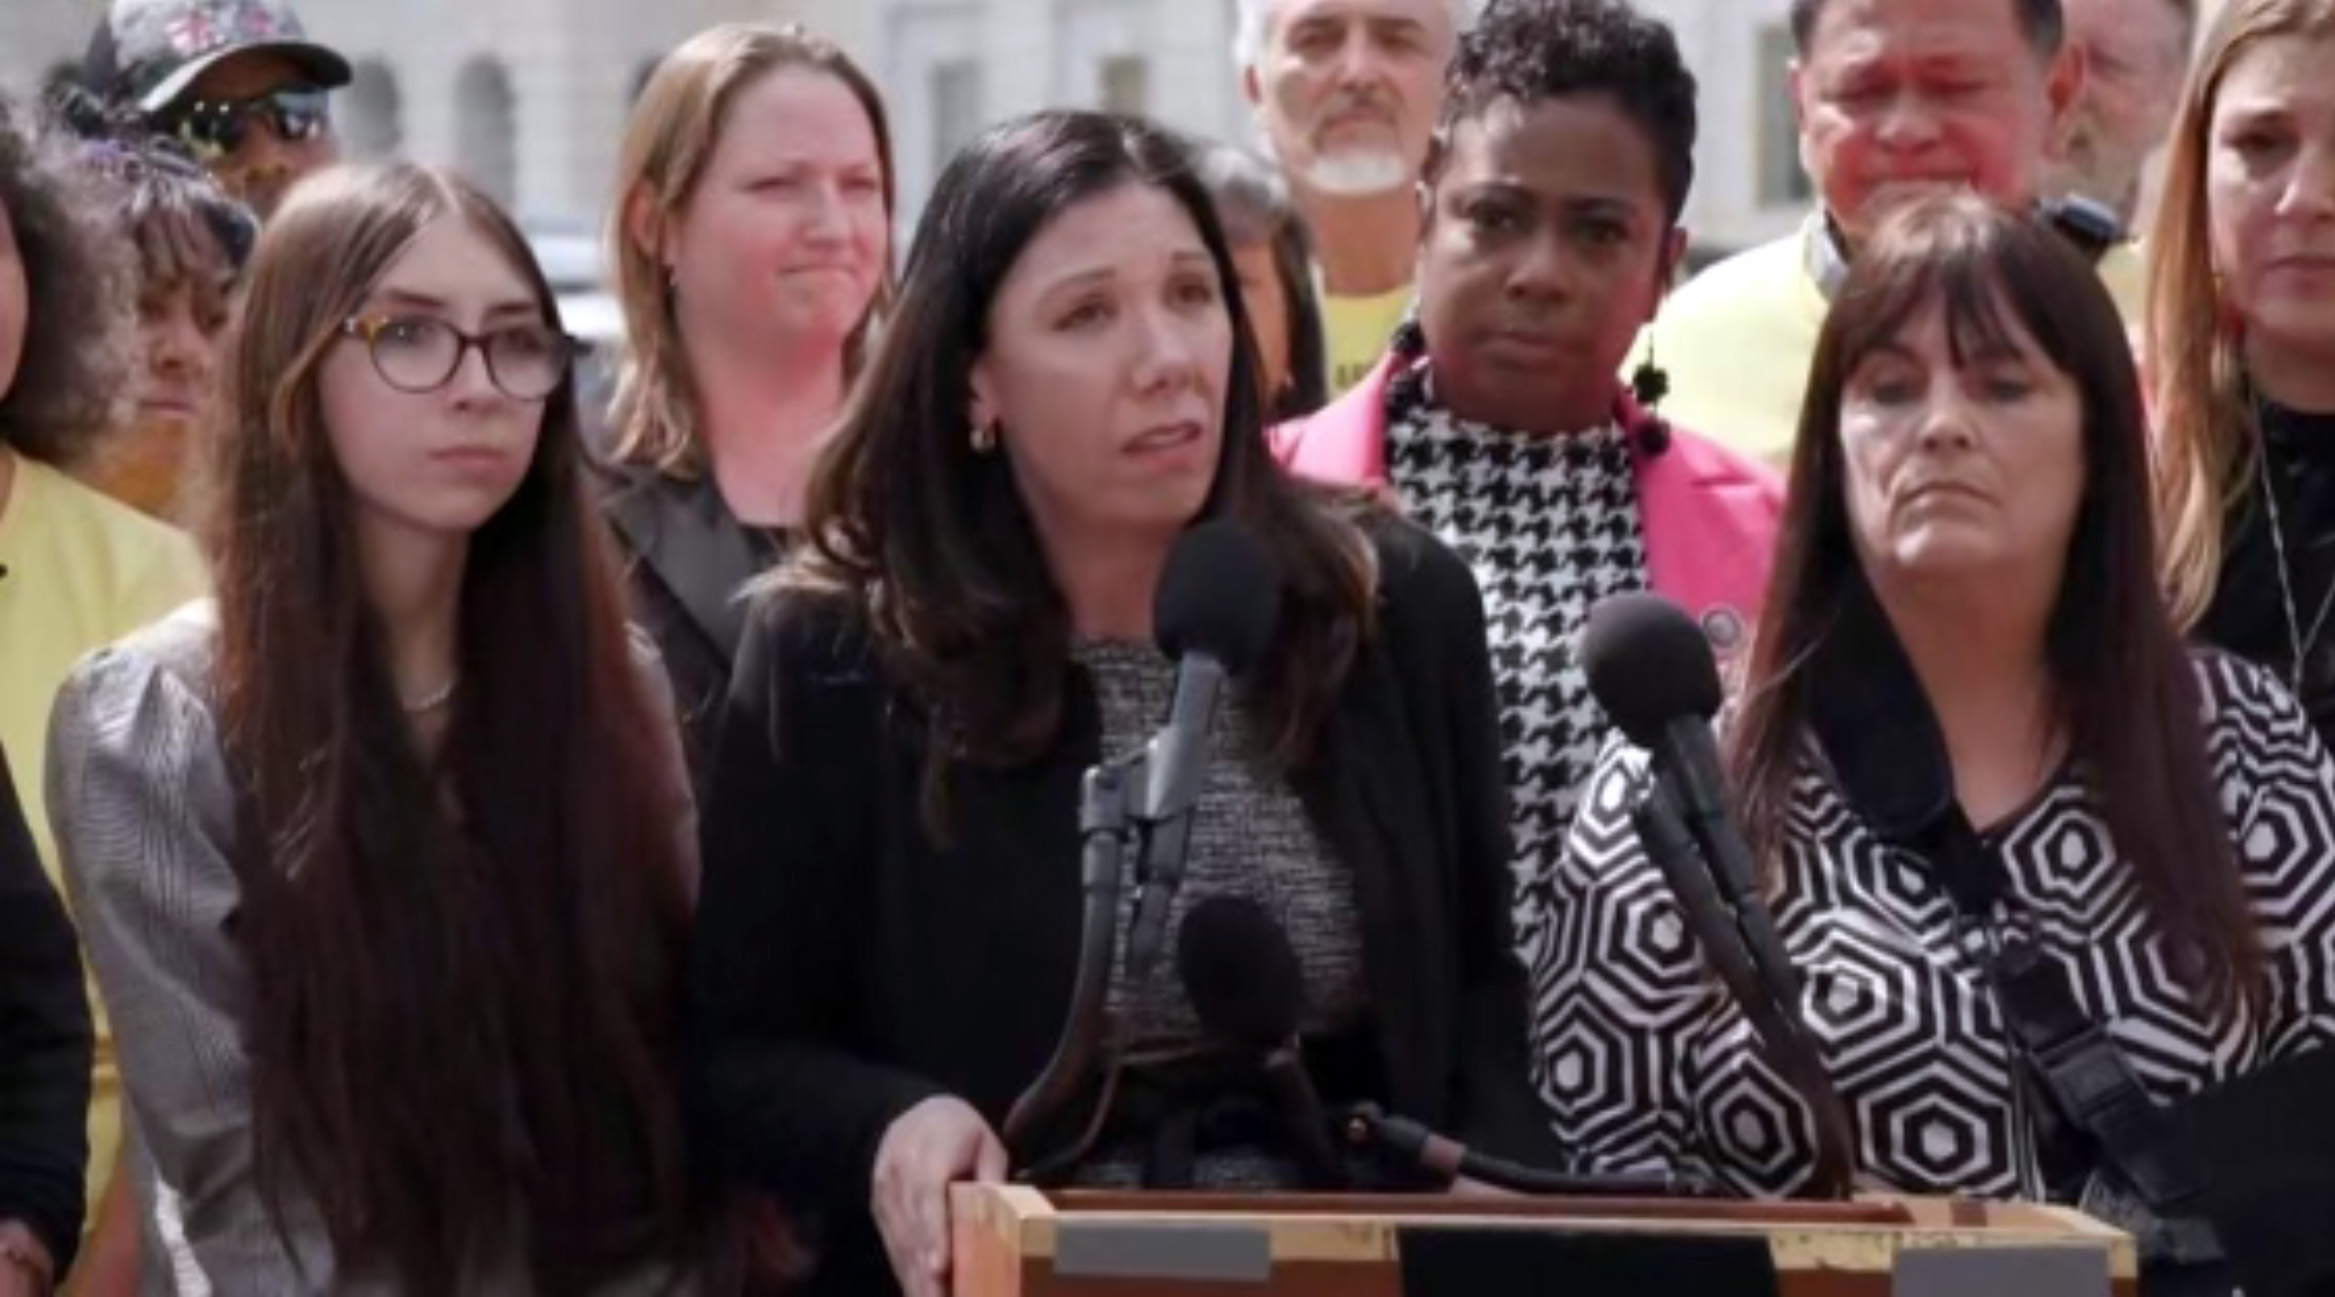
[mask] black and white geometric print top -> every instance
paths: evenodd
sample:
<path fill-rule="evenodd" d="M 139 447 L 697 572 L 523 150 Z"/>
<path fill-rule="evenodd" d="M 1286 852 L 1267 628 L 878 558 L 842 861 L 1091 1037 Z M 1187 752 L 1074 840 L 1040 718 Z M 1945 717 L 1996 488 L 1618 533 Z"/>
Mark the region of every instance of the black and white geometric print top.
<path fill-rule="evenodd" d="M 1629 438 L 1618 422 L 1564 437 L 1527 436 L 1456 418 L 1437 402 L 1423 356 L 1389 383 L 1386 473 L 1401 508 L 1467 561 L 1482 592 L 1500 709 L 1505 773 L 1512 802 L 1518 943 L 1529 963 L 1545 951 L 1553 914 L 1548 893 L 1580 789 L 1605 741 L 1608 726 L 1589 692 L 1576 648 L 1589 611 L 1601 598 L 1647 587 L 1645 548 Z"/>
<path fill-rule="evenodd" d="M 2228 655 L 2202 650 L 2195 658 L 2214 782 L 2269 959 L 2272 991 L 2262 1012 L 2205 1013 L 2165 972 L 2175 961 L 2148 917 L 2133 874 L 2071 770 L 1984 835 L 2010 876 L 2000 922 L 2020 926 L 2062 967 L 2084 1014 L 2105 1029 L 2159 1103 L 2172 1102 L 2301 1051 L 2335 1045 L 2335 764 L 2295 701 L 2263 669 Z M 1846 798 L 1812 743 L 1796 783 L 1775 913 L 1786 946 L 1804 981 L 1802 1008 L 1855 1124 L 1859 1170 L 1898 1192 L 2004 1198 L 2048 1195 L 1998 1009 L 1981 970 L 1979 942 L 1920 857 L 1879 839 Z M 1557 1015 L 1535 1061 L 1564 1136 L 1586 1169 L 1686 1167 L 1715 1175 L 1743 1192 L 1774 1195 L 1801 1190 L 1812 1171 L 1812 1128 L 1803 1105 L 1757 1054 L 1751 1027 L 1701 966 L 1694 941 L 1627 821 L 1645 756 L 1618 743 L 1592 776 L 1556 887 L 1564 915 L 1557 956 L 1534 991 Z"/>

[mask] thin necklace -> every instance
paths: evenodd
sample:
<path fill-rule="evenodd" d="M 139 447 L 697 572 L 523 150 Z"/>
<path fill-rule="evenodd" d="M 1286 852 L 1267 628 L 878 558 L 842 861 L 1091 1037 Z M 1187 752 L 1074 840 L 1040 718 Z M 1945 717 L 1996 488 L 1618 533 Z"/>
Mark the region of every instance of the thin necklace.
<path fill-rule="evenodd" d="M 2315 645 L 2335 604 L 2335 581 L 2330 581 L 2306 635 L 2301 624 L 2284 534 L 2283 519 L 2268 465 L 2267 445 L 2257 450 L 2257 467 L 2269 513 L 2282 605 L 2288 627 L 2293 658 L 2290 667 L 2290 688 L 2298 697 L 2301 691 L 2307 652 Z"/>
<path fill-rule="evenodd" d="M 459 675 L 448 680 L 443 686 L 421 699 L 410 701 L 401 700 L 401 708 L 408 716 L 418 716 L 437 711 L 449 702 L 459 682 Z"/>

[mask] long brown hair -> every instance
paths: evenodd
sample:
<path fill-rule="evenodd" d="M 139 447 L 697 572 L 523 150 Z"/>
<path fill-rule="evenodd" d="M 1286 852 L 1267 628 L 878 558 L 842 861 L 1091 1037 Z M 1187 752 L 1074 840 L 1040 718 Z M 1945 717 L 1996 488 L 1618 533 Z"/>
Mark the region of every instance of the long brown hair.
<path fill-rule="evenodd" d="M 2157 431 L 2156 499 L 2162 540 L 2164 577 L 2178 625 L 2191 626 L 2207 611 L 2219 579 L 2228 511 L 2242 494 L 2260 448 L 2246 394 L 2240 331 L 2214 265 L 2207 181 L 2212 149 L 2211 130 L 2222 82 L 2235 63 L 2256 44 L 2279 37 L 2335 37 L 2335 0 L 2228 0 L 2204 41 L 2172 128 L 2159 203 L 2149 234 L 2150 280 L 2145 348 Z"/>
<path fill-rule="evenodd" d="M 808 68 L 841 81 L 866 112 L 877 143 L 886 218 L 895 208 L 895 168 L 884 103 L 874 83 L 839 47 L 801 27 L 733 23 L 714 26 L 683 43 L 660 61 L 639 96 L 621 147 L 607 233 L 627 332 L 611 409 L 612 457 L 619 462 L 652 466 L 660 471 L 688 473 L 701 468 L 696 403 L 675 318 L 672 288 L 653 237 L 691 202 L 721 136 L 731 104 L 746 88 L 785 68 Z M 856 379 L 893 297 L 888 267 L 862 320 L 845 341 L 845 382 Z M 647 212 L 648 230 L 634 227 L 635 211 Z"/>
<path fill-rule="evenodd" d="M 952 758 L 1005 765 L 1040 753 L 1057 735 L 1070 642 L 1069 616 L 1005 455 L 977 453 L 967 434 L 972 367 L 986 345 L 989 310 L 1004 278 L 1032 240 L 1065 209 L 1126 184 L 1156 187 L 1182 206 L 1204 239 L 1234 318 L 1242 317 L 1236 269 L 1209 195 L 1175 139 L 1145 122 L 1090 112 L 1049 111 L 994 127 L 959 154 L 938 180 L 909 257 L 900 306 L 837 432 L 821 453 L 808 493 L 806 548 L 776 584 L 844 592 L 861 608 L 892 673 L 924 705 L 933 739 L 926 809 L 933 812 L 940 767 Z M 1282 473 L 1267 449 L 1254 339 L 1237 328 L 1217 473 L 1205 513 L 1238 519 L 1269 548 L 1285 590 L 1278 642 L 1249 694 L 1262 745 L 1284 763 L 1303 761 L 1369 625 L 1374 575 L 1361 534 Z"/>
<path fill-rule="evenodd" d="M 465 1269 L 523 1237 L 541 1291 L 578 1292 L 617 1268 L 682 1253 L 690 1215 L 671 1059 L 688 887 L 679 778 L 623 620 L 620 588 L 584 484 L 572 377 L 547 401 L 535 457 L 515 495 L 472 535 L 460 599 L 459 678 L 439 769 L 424 762 L 400 708 L 353 549 L 350 490 L 329 448 L 317 373 L 345 321 L 422 229 L 439 220 L 462 220 L 499 247 L 556 326 L 555 300 L 519 233 L 489 199 L 445 172 L 404 165 L 328 172 L 303 183 L 269 225 L 250 266 L 247 302 L 229 336 L 214 445 L 219 507 L 208 532 L 219 595 L 222 738 L 242 807 L 236 935 L 251 964 L 247 1021 L 260 1176 L 272 1204 L 307 1198 L 320 1210 L 344 1271 L 381 1265 L 414 1292 L 452 1292 Z"/>
<path fill-rule="evenodd" d="M 2130 861 L 2152 919 L 2195 960 L 2191 985 L 2212 1002 L 2259 987 L 2264 957 L 2212 784 L 2194 669 L 2155 585 L 2146 438 L 2136 370 L 2116 310 L 2089 266 L 2052 231 L 2029 218 L 1966 195 L 1919 204 L 1887 222 L 1860 252 L 1820 332 L 1799 428 L 1777 561 L 1749 668 L 1749 690 L 1728 753 L 1748 835 L 1762 860 L 1775 861 L 1789 832 L 1791 791 L 1810 731 L 1811 659 L 1854 600 L 1871 594 L 1852 539 L 1839 425 L 1844 388 L 1859 365 L 1930 302 L 1943 305 L 1957 347 L 2007 341 L 2014 320 L 2081 392 L 2084 493 L 2047 630 L 2046 651 L 2058 722 L 2119 852 Z"/>

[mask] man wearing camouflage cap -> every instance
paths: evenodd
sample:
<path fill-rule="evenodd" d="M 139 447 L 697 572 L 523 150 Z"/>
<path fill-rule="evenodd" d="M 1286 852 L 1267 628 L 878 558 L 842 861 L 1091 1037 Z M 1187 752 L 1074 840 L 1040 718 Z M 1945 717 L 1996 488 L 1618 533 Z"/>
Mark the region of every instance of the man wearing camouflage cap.
<path fill-rule="evenodd" d="M 351 67 L 341 54 L 308 39 L 295 14 L 275 0 L 112 0 L 84 59 L 84 85 L 113 109 L 181 142 L 230 190 L 265 218 L 296 180 L 335 161 L 338 153 L 327 106 L 327 94 L 350 83 Z"/>

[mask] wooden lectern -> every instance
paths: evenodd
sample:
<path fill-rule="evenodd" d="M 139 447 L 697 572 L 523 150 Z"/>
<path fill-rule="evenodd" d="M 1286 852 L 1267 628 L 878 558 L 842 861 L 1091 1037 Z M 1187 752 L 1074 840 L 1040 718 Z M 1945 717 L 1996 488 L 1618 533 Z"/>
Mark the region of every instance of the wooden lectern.
<path fill-rule="evenodd" d="M 1722 1297 L 1759 1292 L 1796 1297 L 2137 1297 L 2137 1258 L 2131 1238 L 2072 1211 L 2036 1205 L 1886 1197 L 1839 1204 L 1390 1196 L 1244 1196 L 1041 1191 L 1023 1186 L 963 1185 L 953 1188 L 954 1297 L 1430 1297 L 1467 1292 L 1476 1297 L 1539 1296 Z M 1746 1254 L 1762 1273 L 1755 1278 L 1678 1280 L 1679 1274 L 1739 1274 Z M 1739 1269 L 1696 1270 L 1704 1253 Z"/>

